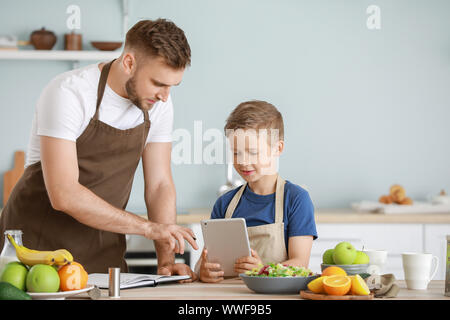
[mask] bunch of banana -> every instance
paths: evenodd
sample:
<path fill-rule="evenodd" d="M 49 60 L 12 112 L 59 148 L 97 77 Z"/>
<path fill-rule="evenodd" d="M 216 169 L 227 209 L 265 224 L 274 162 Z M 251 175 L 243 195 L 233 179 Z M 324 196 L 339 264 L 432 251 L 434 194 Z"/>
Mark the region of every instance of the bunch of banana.
<path fill-rule="evenodd" d="M 29 249 L 23 246 L 19 246 L 11 235 L 7 234 L 9 240 L 15 248 L 17 257 L 22 263 L 26 265 L 31 266 L 38 264 L 56 265 L 61 266 L 73 262 L 73 256 L 68 250 L 64 249 L 60 249 L 53 251 L 41 251 Z"/>

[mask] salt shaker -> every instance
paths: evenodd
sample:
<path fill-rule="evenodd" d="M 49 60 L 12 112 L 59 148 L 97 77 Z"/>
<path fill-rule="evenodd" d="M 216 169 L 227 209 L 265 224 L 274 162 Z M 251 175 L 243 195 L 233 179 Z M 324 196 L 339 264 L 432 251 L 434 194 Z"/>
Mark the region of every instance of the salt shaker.
<path fill-rule="evenodd" d="M 112 267 L 108 268 L 109 274 L 109 297 L 112 298 L 120 298 L 120 268 Z"/>

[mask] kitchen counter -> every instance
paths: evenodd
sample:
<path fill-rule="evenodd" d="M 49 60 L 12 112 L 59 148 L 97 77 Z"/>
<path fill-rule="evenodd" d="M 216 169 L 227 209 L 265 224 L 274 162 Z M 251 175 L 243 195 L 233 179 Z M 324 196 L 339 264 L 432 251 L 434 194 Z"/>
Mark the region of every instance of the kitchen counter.
<path fill-rule="evenodd" d="M 316 210 L 315 215 L 316 223 L 398 223 L 429 224 L 450 224 L 450 212 L 446 213 L 431 213 L 399 214 L 389 214 L 375 213 L 357 212 L 349 208 L 347 209 L 328 209 Z M 177 223 L 186 225 L 198 223 L 202 220 L 210 218 L 211 208 L 194 208 L 186 211 L 186 213 L 181 213 L 177 214 Z M 146 218 L 148 214 L 144 213 L 136 213 L 139 215 Z"/>
<path fill-rule="evenodd" d="M 316 210 L 315 215 L 316 223 L 404 223 L 427 224 L 450 224 L 450 212 L 446 213 L 400 214 L 391 214 L 375 213 L 357 212 L 349 208 L 350 209 L 330 209 Z M 188 224 L 199 223 L 201 220 L 210 218 L 211 208 L 199 208 L 197 209 L 190 209 L 184 214 L 177 214 L 177 224 Z"/>
<path fill-rule="evenodd" d="M 145 287 L 121 290 L 120 295 L 120 300 L 302 300 L 298 294 L 285 294 L 281 295 L 269 294 L 257 294 L 247 288 L 241 279 L 237 278 L 225 280 L 218 284 L 197 282 L 178 284 L 180 283 L 165 284 L 161 284 L 156 287 Z M 397 280 L 396 283 L 401 287 L 397 297 L 385 300 L 450 300 L 450 297 L 444 296 L 444 281 L 440 280 L 432 280 L 429 285 L 427 290 L 408 290 L 404 281 Z M 108 290 L 101 290 L 101 299 L 109 300 L 108 294 Z M 72 297 L 72 299 L 90 299 L 86 293 Z M 382 300 L 382 298 L 375 298 L 375 300 Z"/>

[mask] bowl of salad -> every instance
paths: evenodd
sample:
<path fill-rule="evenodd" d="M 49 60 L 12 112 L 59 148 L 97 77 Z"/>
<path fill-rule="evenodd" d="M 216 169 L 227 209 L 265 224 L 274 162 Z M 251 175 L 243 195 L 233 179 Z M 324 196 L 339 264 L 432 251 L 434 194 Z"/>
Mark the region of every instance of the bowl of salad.
<path fill-rule="evenodd" d="M 274 294 L 292 294 L 299 293 L 300 290 L 304 290 L 307 288 L 307 284 L 319 276 L 308 269 L 303 267 L 289 266 L 281 264 L 270 263 L 265 265 L 259 265 L 258 267 L 239 275 L 250 290 L 252 290 L 257 293 Z"/>

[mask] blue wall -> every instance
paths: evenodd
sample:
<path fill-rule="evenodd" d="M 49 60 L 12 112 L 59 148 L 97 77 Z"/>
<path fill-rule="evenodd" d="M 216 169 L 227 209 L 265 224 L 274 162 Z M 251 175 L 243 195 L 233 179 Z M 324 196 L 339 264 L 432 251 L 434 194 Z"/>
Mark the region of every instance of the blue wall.
<path fill-rule="evenodd" d="M 175 112 L 174 128 L 184 128 L 193 132 L 194 121 L 202 119 L 204 131 L 210 128 L 222 128 L 229 112 L 240 102 L 250 99 L 264 99 L 276 105 L 285 117 L 286 147 L 280 163 L 280 173 L 289 180 L 308 187 L 317 208 L 348 207 L 352 201 L 376 199 L 394 183 L 401 183 L 413 199 L 420 200 L 444 187 L 450 192 L 450 89 L 450 2 L 417 0 L 307 0 L 229 0 L 225 1 L 205 0 L 130 0 L 129 28 L 140 19 L 164 17 L 172 20 L 186 32 L 193 53 L 192 66 L 185 74 L 182 85 L 172 90 Z M 81 7 L 81 31 L 85 49 L 92 49 L 88 43 L 93 40 L 122 40 L 121 1 L 96 0 L 46 1 L 16 0 L 0 2 L 0 29 L 3 34 L 15 34 L 22 40 L 27 40 L 31 32 L 44 26 L 60 36 L 54 49 L 63 49 L 63 35 L 66 31 L 67 5 L 76 4 Z M 15 149 L 26 150 L 36 101 L 42 89 L 52 77 L 71 68 L 70 62 L 12 61 L 0 60 L 0 174 L 11 168 Z M 218 188 L 226 181 L 224 165 L 192 165 L 173 165 L 179 209 L 213 206 Z M 128 208 L 140 211 L 144 210 L 142 168 L 139 166 Z M 381 30 L 370 30 L 366 27 L 367 7 L 373 4 L 381 7 Z"/>

